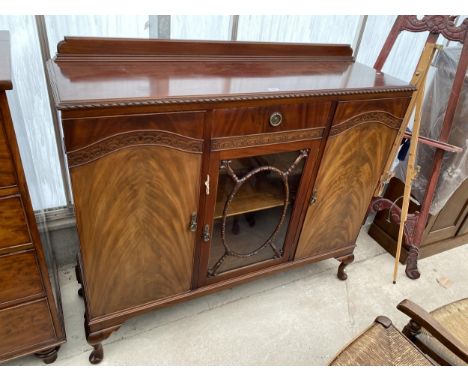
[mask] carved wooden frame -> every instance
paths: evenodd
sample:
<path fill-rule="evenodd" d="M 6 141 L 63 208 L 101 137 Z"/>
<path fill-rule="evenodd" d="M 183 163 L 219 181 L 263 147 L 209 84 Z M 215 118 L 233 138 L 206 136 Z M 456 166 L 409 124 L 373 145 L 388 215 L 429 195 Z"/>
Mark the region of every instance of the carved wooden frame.
<path fill-rule="evenodd" d="M 331 136 L 337 135 L 345 131 L 361 124 L 372 122 L 377 122 L 382 124 L 390 128 L 398 130 L 400 127 L 402 120 L 401 118 L 396 117 L 390 113 L 383 111 L 370 111 L 372 112 L 367 112 L 356 115 L 344 121 L 332 126 L 330 133 L 330 137 Z"/>
<path fill-rule="evenodd" d="M 203 140 L 189 137 L 174 133 L 158 130 L 146 130 L 142 131 L 131 131 L 107 137 L 82 148 L 67 152 L 69 169 L 75 167 L 89 163 L 118 150 L 128 147 L 146 145 L 155 145 L 168 147 L 191 153 L 202 153 L 203 145 Z"/>
<path fill-rule="evenodd" d="M 236 184 L 227 199 L 223 210 L 221 230 L 221 238 L 225 252 L 218 261 L 214 264 L 212 268 L 208 270 L 208 276 L 217 276 L 219 268 L 227 257 L 230 256 L 245 258 L 257 255 L 261 251 L 269 245 L 275 253 L 275 258 L 280 258 L 283 254 L 283 249 L 278 249 L 273 242 L 285 220 L 290 197 L 289 186 L 289 176 L 296 166 L 309 155 L 309 150 L 303 149 L 285 172 L 275 167 L 266 165 L 255 168 L 241 178 L 236 175 L 230 164 L 231 160 L 222 160 L 221 167 L 226 169 L 229 175 Z M 239 253 L 231 249 L 228 244 L 225 238 L 227 214 L 230 207 L 231 203 L 238 191 L 243 185 L 247 181 L 253 176 L 263 171 L 271 171 L 277 173 L 281 178 L 283 184 L 284 196 L 284 202 L 282 212 L 279 220 L 275 228 L 266 241 L 257 248 L 247 253 Z"/>
<path fill-rule="evenodd" d="M 468 18 L 464 20 L 460 26 L 455 25 L 456 16 L 440 15 L 425 16 L 421 19 L 419 19 L 414 15 L 410 15 L 406 16 L 400 16 L 402 21 L 399 29 L 412 32 L 420 32 L 427 31 L 436 34 L 441 34 L 449 40 L 456 41 L 463 43 L 468 29 Z"/>
<path fill-rule="evenodd" d="M 276 132 L 265 134 L 256 134 L 239 136 L 227 137 L 213 138 L 211 142 L 211 151 L 218 151 L 232 149 L 252 147 L 273 144 L 321 139 L 325 131 L 325 127 L 317 127 L 319 128 L 314 128 L 295 130 Z"/>
<path fill-rule="evenodd" d="M 204 104 L 208 104 L 224 102 L 255 101 L 272 100 L 278 100 L 296 98 L 306 98 L 330 96 L 368 95 L 374 94 L 398 92 L 412 92 L 416 89 L 411 85 L 403 87 L 379 89 L 352 89 L 340 91 L 332 90 L 328 91 L 326 90 L 305 92 L 283 93 L 252 95 L 220 96 L 210 97 L 176 98 L 130 101 L 100 102 L 61 102 L 57 93 L 56 89 L 54 89 L 54 97 L 58 110 L 75 110 L 122 107 L 129 106 L 144 106 L 167 105 Z"/>

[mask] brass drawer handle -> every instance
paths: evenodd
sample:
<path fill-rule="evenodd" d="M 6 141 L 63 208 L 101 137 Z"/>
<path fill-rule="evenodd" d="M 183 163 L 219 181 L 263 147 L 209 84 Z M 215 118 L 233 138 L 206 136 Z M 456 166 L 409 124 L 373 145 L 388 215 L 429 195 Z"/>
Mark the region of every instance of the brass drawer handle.
<path fill-rule="evenodd" d="M 270 117 L 269 122 L 272 127 L 276 127 L 282 124 L 283 118 L 282 114 L 279 112 L 273 112 Z"/>

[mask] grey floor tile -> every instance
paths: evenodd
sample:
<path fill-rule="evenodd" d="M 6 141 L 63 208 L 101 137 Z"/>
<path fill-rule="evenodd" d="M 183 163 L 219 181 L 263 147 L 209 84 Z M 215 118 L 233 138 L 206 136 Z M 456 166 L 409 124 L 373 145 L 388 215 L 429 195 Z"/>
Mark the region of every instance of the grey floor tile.
<path fill-rule="evenodd" d="M 105 358 L 101 365 L 325 365 L 349 341 L 368 326 L 379 315 L 386 315 L 401 329 L 408 319 L 395 308 L 403 298 L 409 298 L 429 310 L 452 301 L 468 296 L 468 244 L 420 261 L 422 276 L 417 282 L 404 276 L 404 266 L 400 266 L 397 285 L 392 284 L 393 258 L 389 255 L 362 230 L 357 242 L 356 261 L 347 268 L 348 278 L 344 283 L 336 278 L 338 262 L 332 259 L 283 272 L 199 298 L 152 312 L 128 321 L 104 343 Z M 82 299 L 77 296 L 78 285 L 71 266 L 59 269 L 65 320 L 68 342 L 61 347 L 56 365 L 87 365 L 90 348 L 84 337 L 83 320 L 84 308 Z M 33 357 L 24 357 L 7 363 L 11 365 L 42 365 L 41 361 Z M 450 281 L 443 286 L 440 282 L 441 278 Z"/>

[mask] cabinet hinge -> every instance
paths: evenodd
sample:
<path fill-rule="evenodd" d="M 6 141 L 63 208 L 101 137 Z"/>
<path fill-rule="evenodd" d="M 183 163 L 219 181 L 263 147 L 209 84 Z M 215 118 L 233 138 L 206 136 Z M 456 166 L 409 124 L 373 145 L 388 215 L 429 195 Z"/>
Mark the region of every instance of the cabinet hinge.
<path fill-rule="evenodd" d="M 204 227 L 203 232 L 203 240 L 204 242 L 208 242 L 210 239 L 210 229 L 208 224 L 207 223 Z"/>
<path fill-rule="evenodd" d="M 206 195 L 209 195 L 210 193 L 210 178 L 209 174 L 207 174 L 206 181 L 204 183 L 206 191 Z"/>
<path fill-rule="evenodd" d="M 313 205 L 317 200 L 317 190 L 313 190 L 309 203 L 311 205 Z"/>
<path fill-rule="evenodd" d="M 195 232 L 197 229 L 197 213 L 195 212 L 193 213 L 192 213 L 190 222 L 189 226 L 189 230 L 193 232 Z"/>

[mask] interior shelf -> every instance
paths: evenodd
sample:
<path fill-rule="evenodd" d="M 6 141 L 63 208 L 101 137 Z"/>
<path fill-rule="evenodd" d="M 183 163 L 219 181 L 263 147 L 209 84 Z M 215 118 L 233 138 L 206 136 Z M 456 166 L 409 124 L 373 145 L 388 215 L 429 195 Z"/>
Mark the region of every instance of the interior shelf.
<path fill-rule="evenodd" d="M 268 209 L 284 205 L 284 189 L 282 184 L 278 179 L 270 180 L 265 177 L 256 177 L 254 181 L 247 181 L 239 190 L 233 199 L 229 208 L 227 216 L 233 216 L 256 211 Z M 233 187 L 233 182 L 227 174 L 221 174 L 218 189 L 214 218 L 218 219 L 222 217 L 225 203 Z"/>

